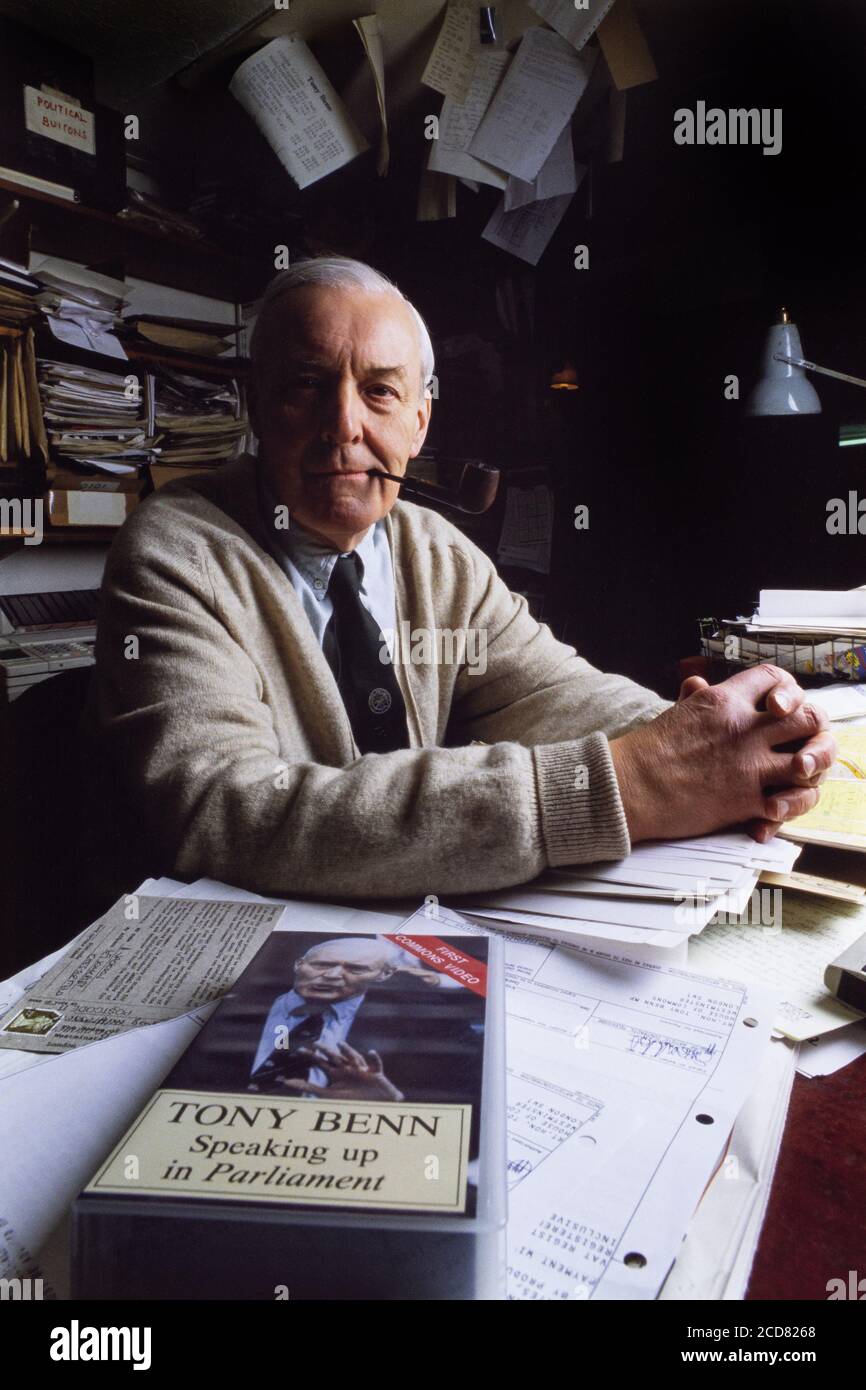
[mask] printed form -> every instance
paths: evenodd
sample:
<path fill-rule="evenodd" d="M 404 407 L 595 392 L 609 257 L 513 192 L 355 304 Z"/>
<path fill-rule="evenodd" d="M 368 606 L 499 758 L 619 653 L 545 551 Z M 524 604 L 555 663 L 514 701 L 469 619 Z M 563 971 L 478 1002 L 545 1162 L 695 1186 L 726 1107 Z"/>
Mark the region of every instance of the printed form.
<path fill-rule="evenodd" d="M 689 1221 L 722 1155 L 738 1113 L 748 1097 L 772 1027 L 775 1000 L 758 986 L 509 936 L 507 947 L 507 1029 L 509 1140 L 508 1298 L 525 1300 L 654 1299 L 677 1254 Z"/>

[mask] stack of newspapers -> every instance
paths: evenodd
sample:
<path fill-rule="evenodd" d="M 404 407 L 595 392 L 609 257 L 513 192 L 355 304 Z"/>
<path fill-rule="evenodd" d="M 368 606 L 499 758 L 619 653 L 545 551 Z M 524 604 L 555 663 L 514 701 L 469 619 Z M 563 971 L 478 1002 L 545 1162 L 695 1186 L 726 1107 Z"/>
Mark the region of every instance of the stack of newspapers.
<path fill-rule="evenodd" d="M 452 905 L 480 922 L 582 945 L 617 943 L 667 949 L 682 946 L 720 914 L 737 915 L 747 912 L 761 873 L 789 873 L 800 852 L 799 846 L 776 839 L 762 846 L 743 833 L 726 833 L 676 841 L 654 842 L 638 846 L 623 860 L 587 864 L 561 869 L 550 869 L 531 882 L 512 889 L 484 892 L 458 898 Z"/>

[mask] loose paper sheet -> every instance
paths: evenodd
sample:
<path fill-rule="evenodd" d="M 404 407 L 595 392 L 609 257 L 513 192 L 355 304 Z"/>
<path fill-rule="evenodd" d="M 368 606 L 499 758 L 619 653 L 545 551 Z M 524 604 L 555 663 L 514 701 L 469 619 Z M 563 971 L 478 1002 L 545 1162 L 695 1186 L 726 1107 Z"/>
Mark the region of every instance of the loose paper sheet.
<path fill-rule="evenodd" d="M 474 30 L 478 25 L 478 5 L 469 0 L 449 0 L 439 34 L 421 79 L 424 84 L 443 94 L 461 102 L 466 99 L 472 78 L 476 59 L 480 50 Z"/>
<path fill-rule="evenodd" d="M 779 993 L 780 1001 L 775 1021 L 775 1028 L 798 1041 L 831 1031 L 861 1016 L 828 993 L 824 984 L 824 968 L 866 932 L 866 907 L 784 894 L 780 925 L 752 925 L 736 922 L 709 925 L 689 946 L 690 968 L 730 974 L 736 978 L 762 982 Z"/>
<path fill-rule="evenodd" d="M 503 197 L 481 234 L 484 239 L 532 265 L 536 265 L 558 227 L 574 195 L 567 195 L 520 207 L 510 212 L 505 210 Z M 549 562 L 529 565 L 522 560 L 523 565 L 546 573 L 549 569 Z"/>
<path fill-rule="evenodd" d="M 805 1076 L 812 1077 L 829 1075 L 846 1066 L 866 1052 L 866 1021 L 861 1021 L 844 1026 L 822 1036 L 805 1042 L 800 1046 L 797 1070 Z"/>
<path fill-rule="evenodd" d="M 515 56 L 470 146 L 470 154 L 527 182 L 536 178 L 587 86 L 592 64 L 579 54 L 559 35 L 550 30 L 533 27 L 526 31 Z"/>
<path fill-rule="evenodd" d="M 645 37 L 632 8 L 630 0 L 617 0 L 616 5 L 598 28 L 598 39 L 615 87 L 620 91 L 655 80 L 659 76 Z"/>
<path fill-rule="evenodd" d="M 446 97 L 439 118 L 439 138 L 432 141 L 428 166 L 430 170 L 451 174 L 504 189 L 508 181 L 505 174 L 468 153 L 468 148 L 489 105 L 495 90 L 510 62 L 510 56 L 503 50 L 493 50 L 480 54 L 466 99 L 462 104 L 451 97 Z"/>
<path fill-rule="evenodd" d="M 70 1050 L 146 1024 L 172 1019 L 222 996 L 263 943 L 284 911 L 279 905 L 184 900 L 143 896 L 136 897 L 137 917 L 129 921 L 123 899 L 83 933 L 48 972 L 36 982 L 0 1017 L 0 1047 L 52 1053 Z"/>
<path fill-rule="evenodd" d="M 575 165 L 570 122 L 567 122 L 553 149 L 533 182 L 528 183 L 511 176 L 508 180 L 504 200 L 505 211 L 510 211 L 528 204 L 576 192 L 588 166 Z"/>
<path fill-rule="evenodd" d="M 228 88 L 259 127 L 290 175 L 301 189 L 335 171 L 370 147 L 355 126 L 334 88 L 306 44 L 299 37 L 285 35 L 275 39 L 250 57 L 237 69 Z"/>
<path fill-rule="evenodd" d="M 866 782 L 854 779 L 848 780 L 830 778 L 822 784 L 819 802 L 811 811 L 786 823 L 782 833 L 799 842 L 821 844 L 857 850 L 866 849 Z"/>
<path fill-rule="evenodd" d="M 530 7 L 578 50 L 582 48 L 599 26 L 614 4 L 614 0 L 585 0 L 585 4 L 578 8 L 573 0 L 529 0 Z"/>
<path fill-rule="evenodd" d="M 765 1051 L 755 1088 L 736 1121 L 725 1158 L 689 1224 L 687 1236 L 658 1298 L 662 1300 L 741 1301 L 745 1296 L 780 1149 L 797 1059 L 804 1048 L 776 1039 Z"/>
<path fill-rule="evenodd" d="M 507 950 L 507 994 L 510 1199 L 508 1237 L 508 1298 L 530 1300 L 653 1299 L 663 1282 L 767 1048 L 774 1004 L 763 992 L 719 978 L 613 960 L 600 955 L 512 939 Z M 634 1251 L 644 1260 L 626 1265 L 624 1257 Z"/>
<path fill-rule="evenodd" d="M 508 487 L 505 514 L 498 546 L 499 560 L 544 573 L 549 572 L 553 522 L 552 495 L 547 485 L 542 484 L 529 488 Z"/>
<path fill-rule="evenodd" d="M 378 16 L 374 14 L 353 20 L 353 22 L 361 40 L 373 74 L 376 91 L 381 131 L 379 149 L 377 159 L 377 173 L 381 178 L 388 173 L 390 154 L 387 112 L 385 94 L 385 69 L 382 39 Z"/>

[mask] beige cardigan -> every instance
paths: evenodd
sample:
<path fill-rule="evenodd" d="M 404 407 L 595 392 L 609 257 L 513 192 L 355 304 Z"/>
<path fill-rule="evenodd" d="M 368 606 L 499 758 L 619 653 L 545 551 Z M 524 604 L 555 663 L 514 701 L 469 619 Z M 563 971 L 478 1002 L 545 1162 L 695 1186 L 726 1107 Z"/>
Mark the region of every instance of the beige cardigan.
<path fill-rule="evenodd" d="M 102 591 L 95 680 L 85 721 L 101 766 L 99 855 L 104 868 L 112 831 L 122 847 L 111 892 L 127 891 L 144 875 L 211 876 L 264 894 L 360 897 L 427 896 L 517 884 L 550 866 L 625 856 L 631 847 L 607 740 L 658 714 L 668 703 L 624 677 L 600 673 L 531 617 L 524 599 L 509 592 L 489 559 L 446 519 L 423 507 L 399 501 L 386 519 L 395 572 L 398 627 L 407 618 L 414 629 L 482 629 L 486 635 L 486 672 L 453 665 L 395 665 L 407 708 L 410 748 L 360 757 L 336 683 L 291 583 L 269 552 L 256 507 L 255 459 L 245 456 L 230 465 L 161 489 L 132 513 L 111 547 Z"/>

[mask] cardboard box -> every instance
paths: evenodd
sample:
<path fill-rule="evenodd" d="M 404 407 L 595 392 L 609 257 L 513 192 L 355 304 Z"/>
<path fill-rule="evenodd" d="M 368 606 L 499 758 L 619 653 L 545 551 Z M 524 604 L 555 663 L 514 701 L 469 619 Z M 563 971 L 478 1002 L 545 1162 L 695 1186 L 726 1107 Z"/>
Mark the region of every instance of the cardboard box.
<path fill-rule="evenodd" d="M 136 475 L 116 477 L 88 477 L 71 473 L 57 473 L 52 480 L 45 500 L 50 524 L 56 527 L 72 527 L 79 526 L 115 528 L 121 526 L 138 503 L 142 487 L 142 479 Z"/>

